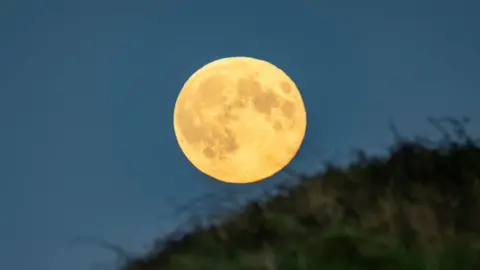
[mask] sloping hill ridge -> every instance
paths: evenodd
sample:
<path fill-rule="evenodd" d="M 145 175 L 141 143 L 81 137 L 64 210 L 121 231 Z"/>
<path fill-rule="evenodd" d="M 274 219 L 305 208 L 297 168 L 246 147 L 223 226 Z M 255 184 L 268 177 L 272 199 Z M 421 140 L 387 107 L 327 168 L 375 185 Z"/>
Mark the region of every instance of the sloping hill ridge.
<path fill-rule="evenodd" d="M 299 185 L 281 190 L 278 194 L 260 202 L 252 202 L 217 226 L 198 228 L 180 238 L 164 241 L 145 256 L 130 260 L 121 266 L 121 270 L 265 270 L 372 269 L 479 270 L 480 263 L 480 147 L 473 140 L 463 135 L 454 140 L 446 133 L 444 140 L 432 147 L 414 140 L 400 141 L 395 144 L 386 158 L 368 157 L 362 154 L 346 168 L 330 166 L 322 173 L 303 179 Z"/>

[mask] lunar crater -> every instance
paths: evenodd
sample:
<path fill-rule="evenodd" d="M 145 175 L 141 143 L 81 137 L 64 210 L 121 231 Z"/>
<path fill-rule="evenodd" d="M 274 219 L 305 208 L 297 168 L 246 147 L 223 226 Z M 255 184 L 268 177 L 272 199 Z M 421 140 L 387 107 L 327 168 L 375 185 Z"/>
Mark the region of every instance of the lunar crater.
<path fill-rule="evenodd" d="M 263 92 L 257 93 L 254 97 L 253 102 L 256 110 L 261 113 L 269 115 L 271 112 L 272 108 L 273 108 L 277 107 L 279 102 L 278 101 L 277 96 L 270 91 L 265 91 L 267 92 Z"/>
<path fill-rule="evenodd" d="M 282 91 L 286 94 L 290 94 L 292 91 L 292 89 L 289 83 L 285 81 L 283 81 L 280 83 L 280 87 Z"/>

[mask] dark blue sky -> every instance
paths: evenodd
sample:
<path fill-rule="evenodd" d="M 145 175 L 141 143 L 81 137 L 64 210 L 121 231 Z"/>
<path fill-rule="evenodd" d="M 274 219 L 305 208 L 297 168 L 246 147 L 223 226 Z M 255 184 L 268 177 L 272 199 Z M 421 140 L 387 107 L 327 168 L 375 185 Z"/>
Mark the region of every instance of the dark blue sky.
<path fill-rule="evenodd" d="M 385 0 L 254 0 L 232 1 L 225 0 L 55 1 L 2 0 L 0 7 L 0 269 L 81 270 L 98 261 L 109 263 L 113 257 L 106 251 L 94 246 L 68 246 L 72 239 L 82 236 L 96 237 L 117 243 L 130 250 L 137 251 L 176 224 L 178 219 L 164 217 L 180 205 L 203 194 L 228 189 L 252 192 L 271 185 L 276 179 L 252 186 L 229 186 L 203 176 L 190 165 L 177 146 L 173 131 L 172 116 L 175 99 L 185 80 L 198 68 L 214 59 L 230 56 L 250 56 L 268 60 L 286 71 L 298 85 L 304 97 L 309 121 L 304 145 L 296 160 L 297 167 L 304 169 L 313 165 L 305 149 L 313 145 L 327 157 L 347 155 L 352 146 L 374 151 L 385 147 L 391 139 L 386 123 L 392 118 L 405 134 L 435 134 L 425 121 L 426 116 L 473 116 L 472 133 L 480 134 L 480 67 L 479 2 L 475 0 L 428 1 L 416 0 L 389 1 Z"/>

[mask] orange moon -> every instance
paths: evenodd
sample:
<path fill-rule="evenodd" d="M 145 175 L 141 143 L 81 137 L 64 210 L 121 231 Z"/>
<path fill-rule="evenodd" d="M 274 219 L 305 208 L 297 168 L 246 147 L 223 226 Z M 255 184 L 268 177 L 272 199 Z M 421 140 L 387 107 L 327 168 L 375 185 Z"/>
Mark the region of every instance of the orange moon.
<path fill-rule="evenodd" d="M 257 182 L 274 175 L 290 163 L 301 146 L 306 130 L 306 110 L 300 93 L 296 85 L 286 73 L 269 62 L 249 57 L 230 57 L 214 61 L 202 67 L 189 77 L 180 92 L 176 101 L 173 120 L 175 136 L 182 151 L 190 162 L 200 171 L 220 181 L 239 184 Z"/>

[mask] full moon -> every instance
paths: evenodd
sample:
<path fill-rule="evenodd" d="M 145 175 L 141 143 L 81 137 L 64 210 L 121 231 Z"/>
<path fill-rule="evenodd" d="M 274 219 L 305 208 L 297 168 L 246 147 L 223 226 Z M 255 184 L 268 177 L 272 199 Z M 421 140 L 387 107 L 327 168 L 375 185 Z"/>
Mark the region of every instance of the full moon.
<path fill-rule="evenodd" d="M 175 105 L 173 121 L 175 134 L 180 148 L 190 162 L 200 171 L 220 181 L 239 184 L 256 182 L 272 176 L 289 164 L 301 146 L 306 130 L 306 110 L 300 93 L 296 85 L 288 75 L 277 67 L 266 61 L 248 57 L 230 57 L 214 61 L 202 67 L 189 77 L 180 92 Z"/>

